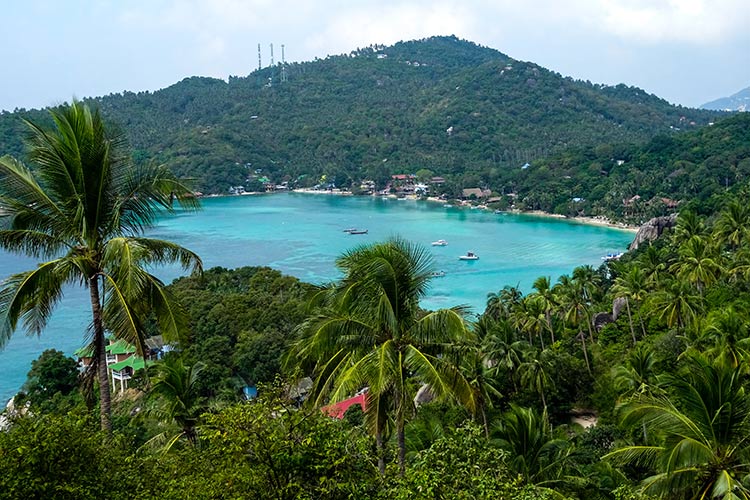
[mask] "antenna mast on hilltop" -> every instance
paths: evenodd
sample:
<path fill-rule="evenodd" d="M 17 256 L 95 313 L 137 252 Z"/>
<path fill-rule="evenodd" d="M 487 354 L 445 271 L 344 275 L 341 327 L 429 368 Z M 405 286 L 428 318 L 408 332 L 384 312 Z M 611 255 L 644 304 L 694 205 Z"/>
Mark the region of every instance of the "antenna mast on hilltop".
<path fill-rule="evenodd" d="M 258 70 L 260 70 L 262 69 L 261 50 L 261 45 L 262 44 L 258 43 Z"/>
<path fill-rule="evenodd" d="M 273 45 L 271 42 L 270 47 L 270 66 L 273 67 L 274 65 L 274 58 L 273 49 Z"/>
<path fill-rule="evenodd" d="M 286 65 L 285 60 L 285 46 L 283 43 L 281 46 L 282 61 L 281 74 L 281 81 L 282 83 L 287 81 Z"/>

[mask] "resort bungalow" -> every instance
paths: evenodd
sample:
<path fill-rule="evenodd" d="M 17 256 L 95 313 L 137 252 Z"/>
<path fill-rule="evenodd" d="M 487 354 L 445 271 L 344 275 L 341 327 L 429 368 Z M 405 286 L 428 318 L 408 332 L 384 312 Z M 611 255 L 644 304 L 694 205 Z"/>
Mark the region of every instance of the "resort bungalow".
<path fill-rule="evenodd" d="M 138 356 L 130 356 L 130 357 L 120 362 L 108 366 L 111 372 L 113 389 L 116 387 L 116 381 L 119 381 L 120 391 L 123 392 L 127 387 L 127 381 L 130 380 L 135 372 L 144 368 L 145 366 L 145 360 Z"/>
<path fill-rule="evenodd" d="M 121 390 L 127 389 L 127 382 L 135 372 L 145 367 L 145 359 L 136 355 L 136 347 L 123 340 L 115 340 L 110 338 L 109 345 L 105 346 L 107 366 L 111 373 L 113 388 L 118 380 Z M 147 351 L 148 358 L 159 358 L 162 353 L 170 349 L 164 345 L 161 336 L 146 339 Z M 78 350 L 74 353 L 78 360 L 79 368 L 83 370 L 93 362 L 93 350 L 91 346 L 87 346 Z"/>

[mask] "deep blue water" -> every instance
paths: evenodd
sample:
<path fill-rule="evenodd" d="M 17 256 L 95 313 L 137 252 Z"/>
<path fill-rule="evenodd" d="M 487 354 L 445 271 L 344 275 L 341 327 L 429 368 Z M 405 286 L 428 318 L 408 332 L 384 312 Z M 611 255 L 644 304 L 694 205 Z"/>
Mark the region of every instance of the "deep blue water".
<path fill-rule="evenodd" d="M 270 266 L 309 282 L 320 283 L 335 280 L 340 276 L 334 265 L 336 256 L 356 245 L 377 242 L 396 235 L 427 246 L 434 256 L 436 268 L 446 273 L 445 277 L 435 278 L 424 306 L 432 309 L 466 303 L 481 313 L 489 292 L 495 292 L 507 284 L 518 285 L 527 293 L 534 278 L 545 274 L 554 280 L 581 264 L 599 265 L 604 254 L 625 249 L 634 236 L 630 232 L 532 216 L 499 214 L 478 210 L 447 208 L 435 203 L 404 200 L 305 194 L 277 194 L 206 199 L 201 212 L 180 214 L 162 219 L 148 234 L 153 237 L 171 240 L 190 248 L 202 257 L 205 267 L 221 266 L 231 268 L 248 265 Z M 28 337 L 19 330 L 0 354 L 0 402 L 9 399 L 23 384 L 31 362 L 46 348 L 57 348 L 70 355 L 81 346 L 90 320 L 88 296 L 84 290 L 71 287 L 58 307 L 46 331 L 39 337 Z M 17 272 L 32 268 L 36 262 L 24 257 L 0 253 L 0 279 Z M 166 282 L 180 275 L 179 268 L 166 268 L 157 272 Z M 478 261 L 460 261 L 457 257 L 471 250 L 481 257 Z M 369 230 L 367 235 L 350 235 L 341 230 L 352 227 Z M 446 247 L 431 247 L 430 243 L 438 239 L 448 240 Z"/>

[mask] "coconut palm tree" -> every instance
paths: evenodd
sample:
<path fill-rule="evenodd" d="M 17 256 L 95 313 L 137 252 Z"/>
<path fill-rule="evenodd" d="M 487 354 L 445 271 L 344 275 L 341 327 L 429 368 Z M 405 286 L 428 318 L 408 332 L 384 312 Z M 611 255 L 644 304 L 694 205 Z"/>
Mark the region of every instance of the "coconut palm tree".
<path fill-rule="evenodd" d="M 512 382 L 514 393 L 518 390 L 518 371 L 527 350 L 531 348 L 527 342 L 519 338 L 519 334 L 508 319 L 493 320 L 484 314 L 475 325 L 475 330 L 482 341 L 488 359 L 493 368 L 497 371 L 498 376 L 505 376 Z"/>
<path fill-rule="evenodd" d="M 529 353 L 525 362 L 520 365 L 521 380 L 525 387 L 532 388 L 540 395 L 545 415 L 548 415 L 547 403 L 545 395 L 545 390 L 555 384 L 548 374 L 552 371 L 552 366 L 546 355 L 547 351 Z"/>
<path fill-rule="evenodd" d="M 523 299 L 523 295 L 518 286 L 513 286 L 507 285 L 496 293 L 489 293 L 487 296 L 487 303 L 485 313 L 495 319 L 509 316 L 520 303 Z"/>
<path fill-rule="evenodd" d="M 554 289 L 564 322 L 574 328 L 579 328 L 582 321 L 586 322 L 590 336 L 593 340 L 593 331 L 585 297 L 580 284 L 567 275 L 563 275 L 559 277 Z M 591 368 L 588 356 L 585 332 L 579 329 L 578 336 L 581 340 L 584 357 L 588 372 L 591 373 Z"/>
<path fill-rule="evenodd" d="M 735 251 L 742 243 L 746 243 L 750 237 L 750 208 L 746 203 L 742 203 L 737 200 L 732 200 L 719 215 L 719 218 L 715 224 L 713 234 L 719 241 L 728 245 Z"/>
<path fill-rule="evenodd" d="M 630 305 L 631 299 L 637 306 L 647 295 L 646 276 L 642 269 L 636 265 L 632 265 L 627 268 L 625 273 L 616 277 L 611 290 L 615 297 L 625 297 L 626 309 L 628 316 L 631 334 L 634 346 L 637 342 L 634 330 Z M 641 328 L 644 338 L 646 333 L 641 314 L 639 314 Z"/>
<path fill-rule="evenodd" d="M 90 332 L 94 358 L 90 374 L 98 375 L 102 429 L 110 430 L 110 396 L 105 350 L 105 330 L 134 344 L 139 354 L 144 352 L 145 319 L 153 313 L 163 336 L 176 339 L 186 327 L 186 319 L 159 279 L 148 271 L 153 266 L 177 261 L 186 269 L 200 270 L 201 262 L 197 255 L 173 243 L 142 237 L 144 229 L 154 222 L 159 210 L 172 211 L 175 198 L 189 208 L 197 208 L 195 198 L 185 196 L 190 192 L 163 166 L 133 166 L 123 151 L 123 140 L 106 129 L 98 112 L 93 112 L 85 105 L 75 102 L 51 112 L 55 127 L 49 130 L 30 122 L 29 157 L 35 168 L 31 169 L 9 157 L 0 158 L 0 228 L 0 247 L 8 251 L 23 253 L 46 261 L 33 270 L 11 276 L 0 284 L 0 343 L 4 345 L 21 321 L 28 332 L 40 335 L 68 283 L 82 285 L 89 290 L 92 318 Z"/>
<path fill-rule="evenodd" d="M 547 276 L 537 277 L 532 286 L 535 291 L 532 295 L 538 298 L 545 312 L 545 318 L 547 323 L 547 327 L 551 336 L 551 342 L 555 344 L 555 337 L 552 319 L 552 314 L 557 306 L 556 300 L 552 288 L 550 278 Z"/>
<path fill-rule="evenodd" d="M 163 420 L 176 423 L 182 431 L 168 441 L 167 450 L 181 437 L 185 437 L 191 445 L 195 445 L 197 438 L 196 427 L 205 409 L 197 384 L 198 378 L 205 365 L 198 363 L 194 365 L 185 365 L 180 357 L 170 355 L 154 365 L 155 373 L 149 397 L 155 400 L 156 406 L 149 412 Z"/>
<path fill-rule="evenodd" d="M 643 489 L 645 493 L 665 498 L 691 498 L 750 499 L 750 492 L 746 479 L 750 473 L 750 402 L 744 386 L 743 368 L 730 366 L 721 359 L 710 360 L 702 356 L 689 356 L 683 369 L 677 376 L 668 377 L 669 393 L 662 395 L 650 396 L 623 406 L 623 421 L 624 425 L 645 424 L 654 443 L 620 448 L 604 457 L 619 463 L 634 463 L 653 468 L 655 473 L 643 481 Z"/>
<path fill-rule="evenodd" d="M 705 287 L 712 285 L 723 270 L 719 262 L 719 256 L 716 250 L 706 239 L 696 236 L 690 239 L 678 248 L 679 259 L 668 268 L 675 273 L 679 279 L 683 279 L 693 284 L 702 295 Z"/>
<path fill-rule="evenodd" d="M 346 253 L 336 261 L 344 276 L 341 282 L 322 292 L 321 302 L 325 307 L 300 328 L 300 338 L 288 352 L 287 363 L 298 364 L 310 361 L 314 366 L 316 404 L 321 404 L 328 398 L 335 401 L 344 399 L 364 387 L 368 387 L 365 420 L 381 447 L 388 416 L 392 416 L 397 436 L 399 465 L 402 475 L 405 469 L 405 422 L 414 409 L 413 398 L 419 384 L 428 384 L 435 398 L 455 397 L 473 411 L 475 403 L 470 385 L 460 372 L 455 354 L 451 346 L 463 343 L 469 335 L 464 320 L 465 308 L 457 308 L 426 312 L 420 309 L 419 300 L 424 297 L 432 275 L 432 257 L 425 249 L 400 239 L 394 239 L 383 243 L 359 247 Z"/>
<path fill-rule="evenodd" d="M 700 339 L 700 343 L 707 344 L 705 352 L 709 356 L 722 359 L 732 367 L 746 366 L 746 362 L 750 357 L 750 339 L 748 335 L 749 322 L 747 312 L 732 305 L 710 312 L 706 318 L 705 326 Z"/>
<path fill-rule="evenodd" d="M 692 323 L 702 309 L 703 304 L 700 296 L 696 295 L 693 288 L 681 279 L 674 279 L 665 283 L 663 288 L 650 296 L 648 301 L 650 309 L 662 319 L 666 320 L 666 323 L 669 328 L 676 327 L 680 333 L 684 333 L 684 329 Z"/>
<path fill-rule="evenodd" d="M 646 279 L 649 286 L 654 286 L 659 283 L 663 275 L 664 270 L 667 269 L 669 263 L 665 253 L 652 244 L 649 244 L 642 253 L 638 256 L 638 265 L 643 270 L 646 275 Z"/>
<path fill-rule="evenodd" d="M 493 400 L 501 399 L 502 395 L 498 387 L 498 375 L 501 371 L 500 365 L 490 357 L 490 353 L 494 346 L 486 341 L 486 337 L 478 335 L 476 340 L 464 346 L 460 346 L 460 354 L 459 359 L 461 373 L 467 381 L 473 393 L 474 406 L 475 410 L 474 415 L 475 420 L 480 418 L 487 438 L 489 435 L 489 425 L 487 417 L 487 410 L 493 407 Z M 487 332 L 481 328 L 474 327 L 474 331 L 478 333 L 478 331 Z"/>
<path fill-rule="evenodd" d="M 686 242 L 695 236 L 702 237 L 706 235 L 706 228 L 704 222 L 696 212 L 692 210 L 682 210 L 676 220 L 676 225 L 673 233 L 672 240 L 679 245 Z"/>
<path fill-rule="evenodd" d="M 567 440 L 552 430 L 548 420 L 546 414 L 540 415 L 534 410 L 511 405 L 510 410 L 499 419 L 493 432 L 493 443 L 502 449 L 508 452 L 507 466 L 521 476 L 522 480 L 527 483 L 543 487 L 550 487 L 560 483 L 564 480 L 563 472 L 570 456 L 572 448 Z"/>

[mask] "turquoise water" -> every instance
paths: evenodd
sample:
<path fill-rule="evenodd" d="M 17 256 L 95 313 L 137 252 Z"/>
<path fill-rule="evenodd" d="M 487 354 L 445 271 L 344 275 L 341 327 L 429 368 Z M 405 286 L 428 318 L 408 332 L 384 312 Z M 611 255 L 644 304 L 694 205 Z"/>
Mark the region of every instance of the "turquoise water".
<path fill-rule="evenodd" d="M 432 309 L 468 303 L 478 313 L 483 310 L 487 293 L 496 291 L 509 284 L 528 292 L 534 279 L 546 274 L 554 280 L 581 264 L 599 265 L 604 254 L 624 250 L 633 237 L 629 232 L 531 216 L 499 214 L 484 211 L 444 207 L 439 204 L 406 200 L 303 194 L 276 194 L 272 195 L 216 198 L 205 200 L 202 212 L 167 217 L 149 232 L 150 236 L 174 241 L 199 253 L 206 268 L 220 265 L 229 268 L 250 265 L 266 265 L 309 282 L 324 283 L 340 277 L 333 262 L 342 252 L 355 246 L 384 240 L 397 235 L 428 247 L 434 256 L 436 269 L 446 272 L 445 277 L 435 278 L 424 306 Z M 23 383 L 32 361 L 46 348 L 56 348 L 70 354 L 82 345 L 90 315 L 87 291 L 71 287 L 57 309 L 46 331 L 39 338 L 17 333 L 0 354 L 0 402 L 11 397 Z M 0 253 L 0 278 L 34 267 L 34 260 Z M 177 268 L 166 268 L 157 273 L 167 282 L 181 274 Z M 458 256 L 472 250 L 481 258 L 477 261 L 459 261 Z M 351 235 L 341 230 L 352 227 L 369 230 L 367 235 Z M 438 239 L 448 240 L 447 247 L 431 247 L 430 243 Z"/>

